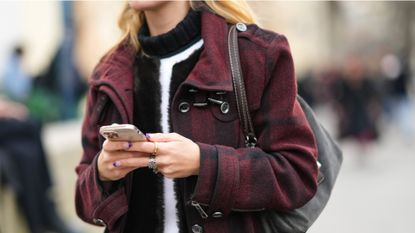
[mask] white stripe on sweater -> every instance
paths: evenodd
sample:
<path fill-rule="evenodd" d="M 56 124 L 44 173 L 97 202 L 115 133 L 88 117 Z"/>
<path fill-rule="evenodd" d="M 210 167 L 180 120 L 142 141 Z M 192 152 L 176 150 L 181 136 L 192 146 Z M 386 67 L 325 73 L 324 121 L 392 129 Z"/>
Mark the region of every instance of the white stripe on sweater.
<path fill-rule="evenodd" d="M 186 59 L 204 44 L 202 39 L 197 42 L 185 50 L 181 52 L 170 57 L 164 58 L 160 60 L 160 74 L 161 96 L 161 120 L 162 132 L 166 133 L 170 132 L 169 121 L 169 98 L 170 86 L 172 74 L 173 66 L 178 63 Z M 174 184 L 172 179 L 164 178 L 164 217 L 165 215 L 164 224 L 164 233 L 179 233 L 178 220 L 176 208 L 177 201 L 175 197 Z"/>

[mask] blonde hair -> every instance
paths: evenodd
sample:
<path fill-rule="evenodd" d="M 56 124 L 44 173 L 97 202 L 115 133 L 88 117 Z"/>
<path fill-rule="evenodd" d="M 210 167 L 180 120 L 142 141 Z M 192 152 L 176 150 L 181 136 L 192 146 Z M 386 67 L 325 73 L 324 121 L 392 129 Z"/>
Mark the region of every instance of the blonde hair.
<path fill-rule="evenodd" d="M 238 22 L 243 22 L 249 24 L 256 23 L 256 21 L 253 13 L 246 1 L 242 0 L 232 0 L 220 1 L 210 0 L 204 1 L 190 0 L 191 7 L 195 10 L 206 9 L 222 17 L 229 23 L 234 24 Z M 141 48 L 138 39 L 138 32 L 144 22 L 144 13 L 141 11 L 137 11 L 131 8 L 127 1 L 119 18 L 118 23 L 119 27 L 122 31 L 123 35 L 120 42 L 114 47 L 116 47 L 121 43 L 126 41 L 137 51 Z"/>

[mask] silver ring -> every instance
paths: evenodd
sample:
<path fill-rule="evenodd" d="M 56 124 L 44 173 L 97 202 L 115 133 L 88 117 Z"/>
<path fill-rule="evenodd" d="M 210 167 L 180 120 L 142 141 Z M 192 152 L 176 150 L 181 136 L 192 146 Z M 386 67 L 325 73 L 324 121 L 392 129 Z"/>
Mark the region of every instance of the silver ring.
<path fill-rule="evenodd" d="M 148 168 L 153 170 L 153 171 L 156 175 L 158 172 L 157 168 L 156 157 L 153 155 L 149 157 Z"/>

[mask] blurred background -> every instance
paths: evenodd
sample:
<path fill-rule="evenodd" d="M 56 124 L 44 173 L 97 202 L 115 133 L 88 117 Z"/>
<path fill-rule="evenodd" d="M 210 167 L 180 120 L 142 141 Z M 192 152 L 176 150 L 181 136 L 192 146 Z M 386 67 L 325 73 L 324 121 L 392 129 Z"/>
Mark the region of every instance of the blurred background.
<path fill-rule="evenodd" d="M 344 152 L 344 163 L 331 198 L 324 212 L 308 232 L 315 233 L 344 232 L 381 233 L 385 232 L 415 233 L 412 223 L 414 218 L 415 200 L 415 102 L 415 2 L 377 1 L 354 2 L 342 1 L 291 2 L 281 1 L 249 1 L 261 26 L 285 35 L 289 40 L 294 59 L 300 93 L 312 106 L 326 127 L 339 142 Z M 59 231 L 54 224 L 61 223 L 69 227 L 61 232 L 102 232 L 103 229 L 86 224 L 77 218 L 74 207 L 75 167 L 81 158 L 80 129 L 88 78 L 100 58 L 120 37 L 117 20 L 124 2 L 116 1 L 87 1 L 71 2 L 49 1 L 1 1 L 0 9 L 0 233 L 29 233 L 35 221 L 49 221 L 33 218 L 28 220 L 23 213 L 34 208 L 35 196 L 23 192 L 24 196 L 16 199 L 16 193 L 22 193 L 21 183 L 35 185 L 34 190 L 40 189 L 36 182 L 41 182 L 47 200 L 39 199 L 50 204 L 45 213 L 55 216 L 50 224 L 50 232 Z M 33 148 L 29 151 L 39 151 L 39 158 L 19 158 L 25 166 L 12 167 L 18 156 L 12 156 L 23 148 Z M 49 173 L 38 175 L 35 171 L 45 165 Z M 23 120 L 27 125 L 17 125 L 9 118 Z M 21 182 L 14 180 L 13 177 L 21 177 Z M 33 164 L 42 164 L 32 169 Z M 29 129 L 30 134 L 22 132 Z"/>

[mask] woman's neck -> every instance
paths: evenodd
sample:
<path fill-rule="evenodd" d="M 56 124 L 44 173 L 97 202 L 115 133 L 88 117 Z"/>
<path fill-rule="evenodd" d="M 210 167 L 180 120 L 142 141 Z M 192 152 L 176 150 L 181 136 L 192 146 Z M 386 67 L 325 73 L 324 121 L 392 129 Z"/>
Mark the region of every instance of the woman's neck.
<path fill-rule="evenodd" d="M 151 36 L 156 36 L 167 32 L 174 28 L 178 23 L 184 19 L 188 12 L 190 8 L 189 1 L 169 1 L 164 4 L 156 10 L 149 10 L 144 12 L 149 31 Z"/>

